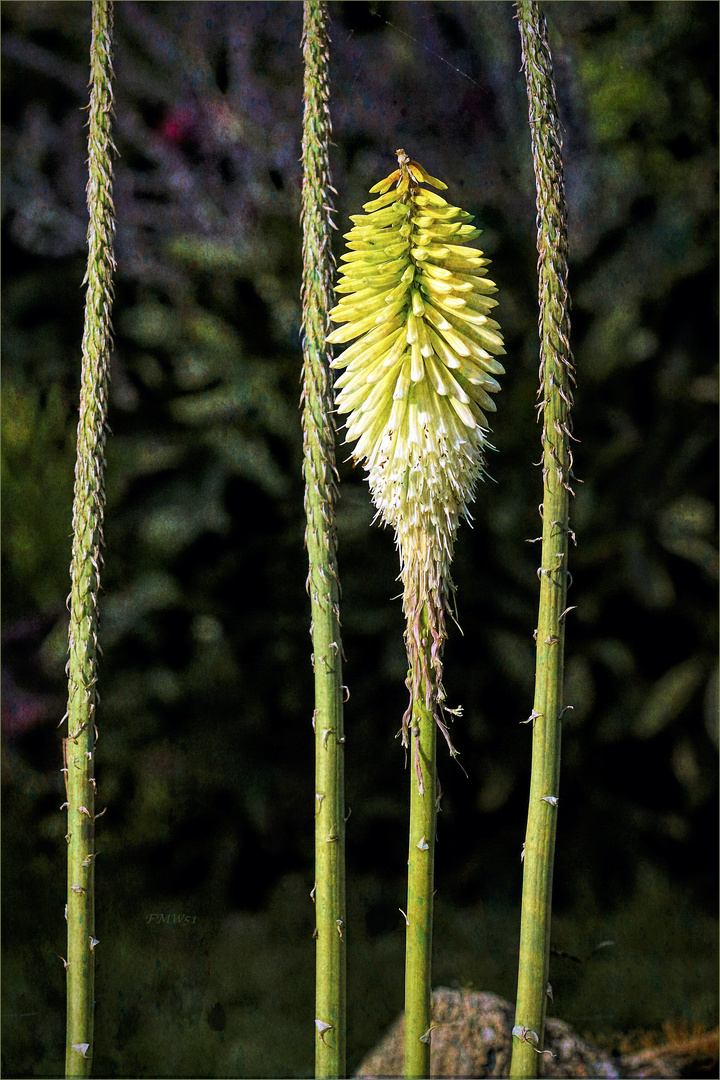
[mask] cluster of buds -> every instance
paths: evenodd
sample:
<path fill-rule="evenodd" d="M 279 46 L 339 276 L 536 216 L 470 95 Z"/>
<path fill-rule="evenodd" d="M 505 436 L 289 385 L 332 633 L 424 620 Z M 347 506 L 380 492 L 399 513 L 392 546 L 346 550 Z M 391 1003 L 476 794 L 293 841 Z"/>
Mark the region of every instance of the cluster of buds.
<path fill-rule="evenodd" d="M 354 217 L 336 291 L 340 298 L 329 317 L 340 326 L 327 336 L 330 343 L 354 342 L 333 360 L 333 368 L 344 369 L 336 384 L 338 413 L 347 414 L 347 439 L 356 443 L 353 458 L 364 465 L 378 515 L 394 528 L 401 557 L 404 603 L 409 632 L 425 602 L 429 605 L 436 671 L 444 637 L 444 613 L 452 587 L 449 571 L 459 519 L 468 515 L 478 479 L 484 475 L 489 426 L 485 413 L 496 410 L 491 394 L 501 389 L 495 377 L 505 371 L 496 357 L 505 353 L 498 323 L 490 317 L 496 285 L 487 276 L 488 260 L 478 248 L 466 246 L 481 233 L 470 224 L 473 217 L 422 185 L 444 190 L 447 185 L 431 176 L 402 150 L 397 151 L 399 168 L 369 190 L 380 196 L 364 205 L 365 214 Z"/>

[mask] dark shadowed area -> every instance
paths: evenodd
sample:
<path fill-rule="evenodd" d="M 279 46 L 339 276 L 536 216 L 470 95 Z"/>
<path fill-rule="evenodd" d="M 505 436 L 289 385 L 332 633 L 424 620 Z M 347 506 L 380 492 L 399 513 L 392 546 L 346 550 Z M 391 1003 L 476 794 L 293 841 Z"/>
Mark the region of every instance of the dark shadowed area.
<path fill-rule="evenodd" d="M 301 467 L 300 387 L 301 3 L 126 3 L 115 5 L 116 278 L 101 631 L 98 780 L 97 864 L 96 1075 L 108 1077 L 311 1077 L 314 1027 L 312 683 Z M 546 4 L 564 136 L 576 392 L 571 611 L 567 618 L 566 713 L 557 847 L 550 1014 L 609 1047 L 704 1030 L 717 1024 L 718 739 L 717 540 L 717 4 L 616 2 Z M 441 749 L 434 983 L 515 997 L 523 836 L 529 779 L 537 577 L 540 432 L 535 417 L 538 363 L 534 180 L 515 10 L 509 3 L 331 3 L 332 158 L 338 240 L 402 148 L 448 184 L 448 200 L 476 215 L 497 292 L 508 357 L 492 433 L 491 476 L 459 534 L 453 573 L 461 634 L 453 625 L 444 660 L 448 703 L 465 709 L 452 731 L 467 777 Z M 2 5 L 2 523 L 3 1075 L 60 1076 L 64 1057 L 65 821 L 62 751 L 72 495 L 84 297 L 90 4 L 29 1 Z M 403 626 L 393 535 L 377 526 L 362 472 L 343 463 L 338 528 L 345 658 L 348 828 L 349 1070 L 354 1069 L 402 1007 L 408 773 L 397 734 L 406 703 Z"/>

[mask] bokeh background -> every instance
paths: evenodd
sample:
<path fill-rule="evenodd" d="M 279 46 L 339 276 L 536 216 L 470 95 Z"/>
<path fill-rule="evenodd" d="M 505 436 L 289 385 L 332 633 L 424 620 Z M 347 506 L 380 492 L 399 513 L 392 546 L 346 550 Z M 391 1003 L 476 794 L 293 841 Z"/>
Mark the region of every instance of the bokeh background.
<path fill-rule="evenodd" d="M 313 1065 L 313 711 L 301 469 L 300 389 L 301 3 L 118 3 L 115 8 L 117 265 L 101 633 L 98 775 L 97 946 L 96 1076 L 312 1076 Z M 570 227 L 573 346 L 577 367 L 573 576 L 567 630 L 567 698 L 555 882 L 554 947 L 551 1012 L 608 1046 L 717 1024 L 717 164 L 718 6 L 709 3 L 547 3 L 563 131 Z M 508 3 L 330 3 L 336 245 L 373 184 L 393 170 L 399 145 L 449 185 L 448 199 L 476 215 L 496 283 L 508 355 L 487 482 L 458 540 L 454 570 L 462 635 L 453 627 L 445 658 L 449 704 L 465 706 L 452 734 L 468 777 L 442 753 L 434 982 L 514 995 L 530 746 L 538 551 L 541 480 L 535 406 L 538 365 L 534 186 L 516 14 Z M 29 1 L 2 5 L 3 272 L 2 309 L 3 1075 L 61 1076 L 64 1056 L 64 789 L 60 772 L 72 490 L 84 295 L 86 121 L 90 4 Z M 343 462 L 339 518 L 347 725 L 349 1028 L 351 1070 L 401 1008 L 408 773 L 396 735 L 406 703 L 403 627 L 393 535 L 377 526 L 362 474 Z"/>

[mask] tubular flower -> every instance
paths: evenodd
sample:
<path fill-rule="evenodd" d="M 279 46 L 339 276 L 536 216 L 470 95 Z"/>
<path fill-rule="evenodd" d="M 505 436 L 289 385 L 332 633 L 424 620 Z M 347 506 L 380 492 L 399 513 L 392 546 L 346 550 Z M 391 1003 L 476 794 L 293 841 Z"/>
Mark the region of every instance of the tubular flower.
<path fill-rule="evenodd" d="M 353 458 L 364 465 L 378 515 L 394 527 L 401 558 L 408 635 L 421 637 L 419 616 L 424 602 L 429 605 L 433 663 L 436 670 L 437 700 L 442 701 L 440 656 L 444 639 L 444 614 L 452 588 L 449 571 L 459 519 L 467 517 L 478 479 L 485 474 L 484 452 L 489 432 L 487 413 L 496 410 L 491 395 L 501 388 L 495 377 L 505 372 L 497 357 L 505 353 L 498 323 L 490 317 L 497 288 L 487 276 L 489 261 L 478 248 L 468 246 L 482 231 L 471 226 L 472 216 L 421 185 L 446 190 L 446 185 L 431 176 L 402 150 L 397 151 L 399 169 L 369 190 L 380 196 L 364 205 L 365 214 L 353 216 L 336 292 L 340 298 L 329 317 L 340 326 L 328 335 L 328 343 L 352 343 L 334 359 L 332 367 L 343 370 L 336 383 L 336 408 L 346 416 L 347 439 L 355 443 Z"/>

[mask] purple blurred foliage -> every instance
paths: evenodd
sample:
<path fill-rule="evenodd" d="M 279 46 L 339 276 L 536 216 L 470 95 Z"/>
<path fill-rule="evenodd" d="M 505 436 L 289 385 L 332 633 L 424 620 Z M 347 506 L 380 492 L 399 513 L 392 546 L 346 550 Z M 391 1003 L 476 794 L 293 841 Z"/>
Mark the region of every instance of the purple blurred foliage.
<path fill-rule="evenodd" d="M 33 691 L 24 690 L 17 685 L 11 668 L 3 663 L 1 680 L 2 728 L 3 734 L 11 738 L 16 738 L 24 735 L 29 731 L 48 722 L 51 718 L 53 711 L 51 706 L 44 698 Z"/>

